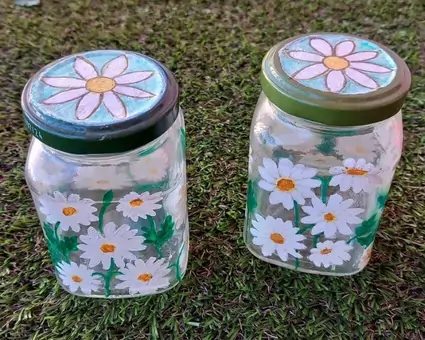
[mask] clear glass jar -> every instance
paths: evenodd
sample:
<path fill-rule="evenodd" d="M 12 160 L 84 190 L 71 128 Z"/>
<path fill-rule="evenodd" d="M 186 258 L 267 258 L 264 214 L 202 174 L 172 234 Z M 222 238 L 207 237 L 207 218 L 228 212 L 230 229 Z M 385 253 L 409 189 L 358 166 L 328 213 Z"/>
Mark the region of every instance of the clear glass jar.
<path fill-rule="evenodd" d="M 250 141 L 249 188 L 244 238 L 249 250 L 264 261 L 305 272 L 333 275 L 352 275 L 363 269 L 369 261 L 374 240 L 393 176 L 402 151 L 402 122 L 401 113 L 379 123 L 355 127 L 331 127 L 289 115 L 272 104 L 262 92 L 252 122 Z M 275 246 L 287 244 L 287 248 Z"/>
<path fill-rule="evenodd" d="M 253 117 L 250 140 L 249 177 L 244 239 L 250 251 L 260 259 L 283 267 L 310 273 L 340 276 L 355 274 L 364 268 L 370 259 L 373 244 L 397 164 L 401 156 L 403 138 L 401 108 L 411 83 L 410 73 L 403 60 L 387 48 L 375 42 L 345 34 L 329 33 L 303 35 L 288 39 L 272 47 L 263 60 L 261 78 L 262 92 Z"/>
<path fill-rule="evenodd" d="M 141 296 L 159 293 L 169 290 L 181 281 L 186 270 L 189 246 L 189 231 L 186 198 L 185 130 L 182 110 L 178 106 L 178 88 L 173 76 L 164 66 L 145 56 L 124 51 L 95 51 L 65 58 L 48 66 L 32 78 L 23 93 L 23 104 L 26 124 L 33 135 L 27 158 L 25 174 L 43 230 L 58 281 L 64 290 L 75 295 L 112 298 Z M 52 87 L 67 88 L 61 92 L 52 92 Z M 101 105 L 89 106 L 94 97 Z M 73 89 L 82 83 L 85 87 Z M 54 102 L 54 106 L 45 105 Z"/>

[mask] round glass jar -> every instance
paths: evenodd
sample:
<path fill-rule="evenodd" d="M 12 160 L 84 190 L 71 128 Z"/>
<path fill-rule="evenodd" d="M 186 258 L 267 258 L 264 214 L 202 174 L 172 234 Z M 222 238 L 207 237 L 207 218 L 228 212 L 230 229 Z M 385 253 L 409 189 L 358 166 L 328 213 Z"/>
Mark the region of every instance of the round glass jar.
<path fill-rule="evenodd" d="M 370 258 L 373 244 L 397 164 L 401 156 L 403 136 L 401 106 L 410 86 L 410 74 L 404 62 L 391 51 L 376 43 L 349 35 L 331 34 L 312 34 L 289 39 L 273 47 L 264 58 L 261 79 L 263 91 L 259 99 L 252 122 L 250 141 L 249 177 L 244 239 L 249 250 L 262 260 L 284 267 L 310 273 L 330 275 L 351 275 L 363 270 Z"/>
<path fill-rule="evenodd" d="M 149 295 L 166 291 L 181 281 L 187 266 L 189 234 L 186 197 L 185 132 L 183 114 L 178 105 L 178 86 L 172 73 L 158 62 L 141 54 L 124 51 L 93 51 L 65 57 L 43 68 L 26 85 L 22 98 L 25 122 L 33 136 L 27 158 L 25 174 L 44 233 L 58 281 L 65 290 L 75 295 L 113 298 Z"/>

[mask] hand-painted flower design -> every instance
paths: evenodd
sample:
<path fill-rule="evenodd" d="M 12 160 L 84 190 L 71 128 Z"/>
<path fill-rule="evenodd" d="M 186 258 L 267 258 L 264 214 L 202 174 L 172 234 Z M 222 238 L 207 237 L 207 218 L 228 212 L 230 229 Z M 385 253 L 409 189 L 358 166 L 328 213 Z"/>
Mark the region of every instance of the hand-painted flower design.
<path fill-rule="evenodd" d="M 352 188 L 354 193 L 359 193 L 362 191 L 369 192 L 373 191 L 376 185 L 381 183 L 382 181 L 379 175 L 380 171 L 379 169 L 375 168 L 373 164 L 367 163 L 365 159 L 361 158 L 357 160 L 350 158 L 343 161 L 343 166 L 332 167 L 329 172 L 334 175 L 329 184 L 335 186 L 339 185 L 340 190 L 344 192 Z"/>
<path fill-rule="evenodd" d="M 336 265 L 342 265 L 344 261 L 348 261 L 352 258 L 348 252 L 352 250 L 352 246 L 348 245 L 345 241 L 341 240 L 335 242 L 328 240 L 322 243 L 318 243 L 316 248 L 312 248 L 310 251 L 311 253 L 307 258 L 314 263 L 318 267 L 323 266 L 325 268 Z"/>
<path fill-rule="evenodd" d="M 79 265 L 74 262 L 70 262 L 69 264 L 65 262 L 60 262 L 56 268 L 63 285 L 67 286 L 72 293 L 75 293 L 79 288 L 84 294 L 88 295 L 92 293 L 92 291 L 97 291 L 101 283 L 100 279 L 96 277 L 92 276 L 95 270 L 88 269 L 86 265 L 81 264 Z"/>
<path fill-rule="evenodd" d="M 308 130 L 309 129 L 299 127 L 282 121 L 278 121 L 270 127 L 270 135 L 273 139 L 275 144 L 284 148 L 284 149 L 296 151 L 303 151 L 305 152 L 314 148 L 318 144 L 320 143 L 320 138 L 315 134 Z"/>
<path fill-rule="evenodd" d="M 85 198 L 81 200 L 79 194 L 71 194 L 67 197 L 58 191 L 53 192 L 53 197 L 47 194 L 40 197 L 39 200 L 41 204 L 40 210 L 46 217 L 47 222 L 55 224 L 59 221 L 61 230 L 67 231 L 70 227 L 75 232 L 80 232 L 80 225 L 88 226 L 93 222 L 98 221 L 98 217 L 92 214 L 98 210 L 92 205 L 96 204 L 93 200 Z"/>
<path fill-rule="evenodd" d="M 363 158 L 369 161 L 374 161 L 376 157 L 376 153 L 379 148 L 378 141 L 375 139 L 373 134 L 367 134 L 363 135 L 351 136 L 344 137 L 340 137 L 336 138 L 336 144 L 335 149 L 337 153 L 345 158 Z"/>
<path fill-rule="evenodd" d="M 161 209 L 161 204 L 157 203 L 162 200 L 162 193 L 158 192 L 153 194 L 146 192 L 139 194 L 135 192 L 131 192 L 120 199 L 116 209 L 118 212 L 122 212 L 124 217 L 128 217 L 135 222 L 137 222 L 139 218 L 145 219 L 149 216 L 156 216 L 155 210 Z"/>
<path fill-rule="evenodd" d="M 92 190 L 102 190 L 119 189 L 131 186 L 131 179 L 124 173 L 120 173 L 115 166 L 93 166 L 89 167 L 78 167 L 76 176 L 72 179 L 76 188 Z"/>
<path fill-rule="evenodd" d="M 89 259 L 89 267 L 96 267 L 100 262 L 105 270 L 109 268 L 112 259 L 114 259 L 116 265 L 120 268 L 124 267 L 124 260 L 136 260 L 137 258 L 132 252 L 144 250 L 146 247 L 143 243 L 146 239 L 142 236 L 135 236 L 137 233 L 137 229 L 130 229 L 130 226 L 125 224 L 118 228 L 113 221 L 105 225 L 103 234 L 92 227 L 88 227 L 87 235 L 80 235 L 80 241 L 83 242 L 78 245 L 79 250 L 83 252 L 80 257 L 84 259 Z"/>
<path fill-rule="evenodd" d="M 291 221 L 284 221 L 280 218 L 274 218 L 270 216 L 263 218 L 260 214 L 255 214 L 256 220 L 252 220 L 253 227 L 250 230 L 253 237 L 253 244 L 260 246 L 263 255 L 267 257 L 271 256 L 275 252 L 283 262 L 288 260 L 288 255 L 291 255 L 296 258 L 303 258 L 297 251 L 298 250 L 306 249 L 305 245 L 301 243 L 306 237 L 302 235 L 297 235 L 299 228 L 294 227 Z"/>
<path fill-rule="evenodd" d="M 320 180 L 312 179 L 316 174 L 318 169 L 305 167 L 304 165 L 300 164 L 294 165 L 289 159 L 280 159 L 277 165 L 272 159 L 264 158 L 263 163 L 258 169 L 262 179 L 259 183 L 259 186 L 266 191 L 271 191 L 269 198 L 270 204 L 277 204 L 281 203 L 288 211 L 294 207 L 294 200 L 303 206 L 305 203 L 305 198 L 310 198 L 315 196 L 315 195 L 311 188 L 318 188 L 321 184 Z"/>
<path fill-rule="evenodd" d="M 116 289 L 125 289 L 129 288 L 129 293 L 132 294 L 144 293 L 146 294 L 155 292 L 160 289 L 165 288 L 169 285 L 170 280 L 167 276 L 171 271 L 164 259 L 157 260 L 156 258 L 150 257 L 145 263 L 142 259 L 137 259 L 134 264 L 128 263 L 125 268 L 121 268 L 122 275 L 118 275 L 116 278 L 121 281 L 124 281 L 115 286 Z"/>
<path fill-rule="evenodd" d="M 150 154 L 143 156 L 135 162 L 130 163 L 130 172 L 134 179 L 135 180 L 146 180 L 151 182 L 155 182 L 160 180 L 164 178 L 167 174 L 168 167 L 169 161 L 167 154 L 163 149 L 158 149 Z"/>
<path fill-rule="evenodd" d="M 366 73 L 388 73 L 393 71 L 388 68 L 369 61 L 377 57 L 380 52 L 376 51 L 365 51 L 355 52 L 356 46 L 354 40 L 343 40 L 333 46 L 326 40 L 322 38 L 311 38 L 309 42 L 311 47 L 316 51 L 315 53 L 303 51 L 287 51 L 288 55 L 295 60 L 311 62 L 314 63 L 303 68 L 291 76 L 296 80 L 308 80 L 323 76 L 325 77 L 325 83 L 328 91 L 337 93 L 342 91 L 345 87 L 348 79 L 362 86 L 374 90 L 381 86 Z"/>
<path fill-rule="evenodd" d="M 79 99 L 76 110 L 76 118 L 80 120 L 87 120 L 99 107 L 103 103 L 109 112 L 116 118 L 124 118 L 128 115 L 126 107 L 120 96 L 121 95 L 136 98 L 150 98 L 156 95 L 151 93 L 128 85 L 133 84 L 146 80 L 151 77 L 154 73 L 153 71 L 140 71 L 124 73 L 129 65 L 127 57 L 123 54 L 107 62 L 99 73 L 95 66 L 88 60 L 80 56 L 76 57 L 74 64 L 74 70 L 81 78 L 63 77 L 43 77 L 42 81 L 46 84 L 53 87 L 66 89 L 47 98 L 43 103 L 52 105 L 65 103 L 74 100 Z"/>
<path fill-rule="evenodd" d="M 301 222 L 307 224 L 315 224 L 311 232 L 313 236 L 323 232 L 326 238 L 330 238 L 334 236 L 338 230 L 342 235 L 351 235 L 353 231 L 348 224 L 358 224 L 363 222 L 357 215 L 365 211 L 361 208 L 350 208 L 355 201 L 351 199 L 343 200 L 341 196 L 336 194 L 330 196 L 328 203 L 324 204 L 322 201 L 315 197 L 312 198 L 312 206 L 303 206 L 302 209 L 308 216 L 302 217 Z"/>
<path fill-rule="evenodd" d="M 187 201 L 186 184 L 179 184 L 168 196 L 165 200 L 164 206 L 169 212 L 175 222 L 176 229 L 178 229 L 182 226 L 185 221 L 187 213 L 186 205 Z"/>

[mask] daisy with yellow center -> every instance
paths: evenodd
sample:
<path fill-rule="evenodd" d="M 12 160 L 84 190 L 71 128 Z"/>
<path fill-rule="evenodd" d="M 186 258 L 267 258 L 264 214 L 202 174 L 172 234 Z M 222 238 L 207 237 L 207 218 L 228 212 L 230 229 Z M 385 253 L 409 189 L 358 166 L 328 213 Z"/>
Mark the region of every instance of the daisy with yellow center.
<path fill-rule="evenodd" d="M 343 161 L 343 166 L 332 167 L 329 171 L 333 176 L 329 184 L 332 186 L 339 186 L 341 191 L 348 191 L 351 187 L 354 193 L 359 193 L 362 191 L 369 192 L 373 191 L 376 186 L 381 183 L 381 179 L 379 175 L 380 171 L 376 168 L 371 163 L 367 163 L 365 159 L 361 158 L 357 160 L 350 158 Z"/>
<path fill-rule="evenodd" d="M 308 259 L 314 263 L 314 265 L 318 267 L 323 266 L 324 268 L 328 268 L 331 266 L 342 265 L 345 261 L 349 261 L 351 259 L 351 255 L 348 253 L 354 248 L 349 245 L 343 240 L 334 242 L 329 240 L 319 243 L 318 243 L 316 248 L 312 248 L 308 257 Z"/>
<path fill-rule="evenodd" d="M 125 188 L 131 186 L 132 182 L 128 175 L 118 170 L 118 166 L 109 166 L 102 166 L 78 167 L 76 175 L 73 179 L 73 182 L 76 188 L 80 189 L 99 190 L 113 190 Z"/>
<path fill-rule="evenodd" d="M 87 226 L 93 222 L 98 221 L 98 217 L 93 214 L 98 210 L 93 205 L 96 203 L 90 199 L 81 199 L 79 195 L 75 194 L 71 194 L 67 197 L 58 191 L 54 191 L 52 196 L 46 194 L 41 196 L 39 200 L 40 202 L 40 210 L 46 217 L 47 222 L 53 224 L 60 223 L 59 225 L 62 230 L 67 231 L 71 228 L 75 232 L 80 232 L 80 225 Z"/>
<path fill-rule="evenodd" d="M 303 206 L 302 209 L 307 215 L 301 219 L 301 222 L 307 224 L 314 224 L 314 225 L 311 231 L 312 235 L 316 235 L 323 232 L 326 238 L 330 238 L 334 236 L 337 231 L 343 235 L 351 235 L 353 231 L 350 225 L 354 226 L 362 223 L 362 219 L 357 216 L 365 211 L 361 208 L 350 208 L 355 202 L 351 199 L 344 200 L 339 194 L 330 195 L 330 197 L 326 205 L 322 201 L 315 197 L 312 198 L 312 206 Z"/>
<path fill-rule="evenodd" d="M 140 259 L 134 261 L 134 264 L 128 263 L 125 268 L 120 269 L 122 274 L 115 277 L 122 282 L 117 284 L 114 288 L 119 289 L 128 289 L 131 295 L 139 294 L 141 295 L 150 294 L 162 289 L 167 288 L 170 284 L 170 279 L 167 275 L 172 271 L 168 267 L 168 263 L 165 262 L 165 259 L 158 259 L 151 257 L 145 262 Z"/>
<path fill-rule="evenodd" d="M 93 292 L 97 291 L 102 283 L 98 277 L 92 275 L 95 271 L 90 269 L 86 266 L 82 264 L 77 264 L 74 262 L 67 263 L 63 261 L 64 262 L 59 263 L 56 268 L 61 284 L 68 288 L 71 293 L 75 293 L 79 291 L 86 295 L 89 295 Z"/>
<path fill-rule="evenodd" d="M 66 103 L 78 99 L 75 115 L 78 120 L 86 120 L 96 112 L 102 103 L 113 117 L 118 118 L 125 118 L 127 115 L 127 109 L 125 104 L 121 97 L 125 96 L 134 98 L 147 99 L 154 97 L 155 95 L 132 85 L 146 80 L 153 76 L 154 72 L 149 70 L 145 71 L 129 72 L 125 73 L 129 66 L 129 61 L 126 55 L 122 54 L 107 62 L 102 68 L 100 72 L 97 69 L 90 61 L 81 56 L 77 56 L 74 62 L 73 68 L 78 78 L 66 77 L 43 77 L 42 80 L 45 84 L 63 90 L 45 99 L 43 103 L 49 105 L 54 105 Z"/>
<path fill-rule="evenodd" d="M 107 270 L 109 268 L 112 258 L 116 265 L 121 268 L 124 267 L 124 260 L 134 260 L 137 258 L 132 252 L 138 252 L 147 248 L 143 244 L 145 238 L 142 236 L 136 236 L 138 231 L 125 224 L 118 228 L 113 222 L 105 224 L 103 234 L 92 227 L 88 227 L 87 235 L 81 235 L 80 238 L 81 243 L 78 245 L 78 249 L 82 251 L 81 258 L 89 260 L 89 267 L 93 268 L 101 263 L 103 269 Z"/>
<path fill-rule="evenodd" d="M 366 135 L 349 136 L 336 138 L 336 144 L 335 149 L 337 153 L 345 158 L 362 158 L 370 162 L 375 160 L 376 156 L 376 151 L 379 150 L 379 145 L 377 140 L 373 134 L 364 134 Z"/>
<path fill-rule="evenodd" d="M 145 156 L 139 158 L 137 161 L 130 163 L 130 172 L 134 180 L 141 181 L 145 181 L 154 182 L 162 180 L 167 174 L 169 164 L 169 160 L 166 152 L 162 149 L 158 149 L 152 153 Z"/>
<path fill-rule="evenodd" d="M 298 252 L 298 250 L 306 249 L 306 247 L 302 242 L 306 237 L 302 235 L 297 235 L 299 228 L 294 227 L 291 221 L 284 222 L 281 218 L 274 219 L 271 215 L 264 218 L 257 213 L 252 221 L 252 227 L 250 231 L 253 237 L 253 244 L 259 246 L 263 255 L 269 257 L 275 254 L 283 261 L 288 261 L 289 255 L 291 255 L 296 258 L 303 258 Z"/>
<path fill-rule="evenodd" d="M 319 180 L 313 179 L 317 172 L 316 168 L 308 168 L 301 164 L 294 165 L 289 159 L 279 159 L 277 165 L 271 158 L 263 158 L 263 165 L 258 170 L 262 178 L 258 185 L 263 189 L 271 192 L 269 199 L 270 204 L 281 204 L 288 210 L 292 209 L 295 201 L 302 205 L 305 204 L 305 198 L 310 198 L 316 196 L 311 189 L 319 187 L 321 183 Z"/>
<path fill-rule="evenodd" d="M 135 192 L 131 192 L 120 199 L 116 209 L 118 212 L 122 212 L 124 217 L 129 217 L 132 221 L 137 222 L 139 218 L 145 219 L 149 216 L 156 216 L 155 210 L 161 209 L 162 205 L 157 203 L 162 200 L 162 193 L 158 192 L 153 194 L 146 192 L 139 194 Z"/>

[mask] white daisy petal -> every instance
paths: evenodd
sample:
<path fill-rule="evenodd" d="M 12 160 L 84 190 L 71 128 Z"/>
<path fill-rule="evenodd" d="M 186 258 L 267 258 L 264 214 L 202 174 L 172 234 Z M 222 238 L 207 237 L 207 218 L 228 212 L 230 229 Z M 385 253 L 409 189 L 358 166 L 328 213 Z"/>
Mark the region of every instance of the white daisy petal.
<path fill-rule="evenodd" d="M 268 158 L 264 158 L 263 161 L 263 163 L 264 167 L 269 174 L 274 178 L 276 178 L 280 177 L 278 171 L 278 169 L 276 163 L 272 160 Z"/>
<path fill-rule="evenodd" d="M 317 51 L 325 56 L 330 56 L 333 54 L 333 50 L 331 45 L 325 40 L 321 38 L 314 38 L 310 40 L 310 45 Z"/>
<path fill-rule="evenodd" d="M 94 65 L 86 59 L 82 57 L 76 57 L 76 59 L 74 63 L 74 69 L 79 76 L 86 80 L 97 77 L 99 75 Z"/>
<path fill-rule="evenodd" d="M 321 61 L 325 58 L 323 56 L 316 54 L 308 52 L 300 51 L 291 51 L 287 54 L 289 54 L 289 56 L 295 59 L 303 61 L 318 62 L 323 62 Z"/>
<path fill-rule="evenodd" d="M 156 182 L 161 180 L 166 177 L 170 165 L 169 162 L 169 158 L 166 153 L 163 149 L 159 149 L 154 152 L 145 156 L 141 157 L 137 161 L 130 163 L 130 172 L 135 180 L 146 180 L 152 182 Z"/>
<path fill-rule="evenodd" d="M 266 180 L 261 180 L 258 185 L 263 189 L 267 191 L 273 191 L 275 189 L 275 185 L 274 185 L 270 183 L 265 181 Z"/>
<path fill-rule="evenodd" d="M 145 219 L 149 216 L 156 216 L 155 210 L 162 208 L 160 204 L 155 203 L 162 199 L 162 198 L 157 195 L 150 195 L 149 192 L 138 194 L 134 191 L 120 199 L 116 209 L 118 212 L 122 212 L 124 217 L 130 217 L 135 223 L 140 218 Z M 155 193 L 158 194 L 163 194 L 161 193 Z"/>
<path fill-rule="evenodd" d="M 299 80 L 308 80 L 316 78 L 324 74 L 328 71 L 328 68 L 321 63 L 317 63 L 319 64 L 314 64 L 301 69 L 292 76 L 294 79 Z"/>
<path fill-rule="evenodd" d="M 351 68 L 353 68 L 357 70 L 365 71 L 375 73 L 387 73 L 392 71 L 392 70 L 387 68 L 373 63 L 363 62 L 351 62 L 350 65 Z"/>
<path fill-rule="evenodd" d="M 377 57 L 378 53 L 379 52 L 370 51 L 366 52 L 359 52 L 351 54 L 344 58 L 351 62 L 360 61 L 364 61 L 373 59 Z"/>
<path fill-rule="evenodd" d="M 335 52 L 336 56 L 341 57 L 347 56 L 348 55 L 352 53 L 355 47 L 354 43 L 350 40 L 346 40 L 336 44 L 335 48 Z"/>
<path fill-rule="evenodd" d="M 126 56 L 125 55 L 121 55 L 107 62 L 103 67 L 101 72 L 103 77 L 113 78 L 118 76 L 122 74 L 128 67 L 128 60 Z"/>
<path fill-rule="evenodd" d="M 356 70 L 353 68 L 349 67 L 344 71 L 347 76 L 348 77 L 355 82 L 365 87 L 372 89 L 377 89 L 379 86 L 377 82 L 366 74 Z"/>

